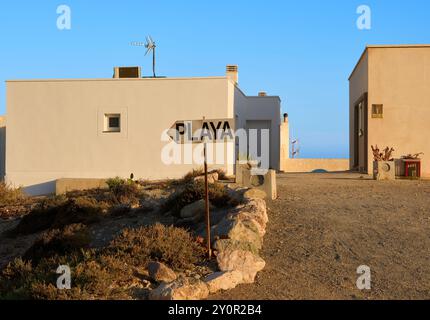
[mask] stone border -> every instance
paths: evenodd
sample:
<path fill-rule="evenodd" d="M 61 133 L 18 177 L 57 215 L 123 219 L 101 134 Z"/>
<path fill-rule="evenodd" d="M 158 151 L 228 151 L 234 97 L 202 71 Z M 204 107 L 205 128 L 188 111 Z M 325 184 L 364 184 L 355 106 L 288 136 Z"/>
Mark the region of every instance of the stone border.
<path fill-rule="evenodd" d="M 228 215 L 221 220 L 218 224 L 212 227 L 212 234 L 215 240 L 213 244 L 216 255 L 219 271 L 209 275 L 202 280 L 183 277 L 168 283 L 166 282 L 161 283 L 158 287 L 150 292 L 149 299 L 154 300 L 200 300 L 208 298 L 210 294 L 223 290 L 229 290 L 234 288 L 240 284 L 246 284 L 253 283 L 258 272 L 264 269 L 266 263 L 258 254 L 261 249 L 268 219 L 266 203 L 261 194 L 252 189 L 244 193 L 244 203 L 231 210 Z"/>

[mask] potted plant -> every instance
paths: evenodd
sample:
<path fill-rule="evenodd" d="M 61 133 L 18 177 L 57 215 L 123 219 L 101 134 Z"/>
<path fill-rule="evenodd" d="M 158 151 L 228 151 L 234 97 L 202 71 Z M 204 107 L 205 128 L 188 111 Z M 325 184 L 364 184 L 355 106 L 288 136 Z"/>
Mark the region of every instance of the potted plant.
<path fill-rule="evenodd" d="M 395 180 L 395 162 L 392 155 L 395 150 L 392 148 L 387 147 L 381 152 L 377 145 L 376 147 L 371 146 L 374 157 L 374 163 L 373 176 L 375 180 Z"/>

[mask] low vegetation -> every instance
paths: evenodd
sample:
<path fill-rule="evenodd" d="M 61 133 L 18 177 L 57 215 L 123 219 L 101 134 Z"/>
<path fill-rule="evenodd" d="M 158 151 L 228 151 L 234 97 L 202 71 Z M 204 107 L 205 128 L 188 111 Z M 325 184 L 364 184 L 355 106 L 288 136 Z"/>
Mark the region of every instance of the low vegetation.
<path fill-rule="evenodd" d="M 166 202 L 163 207 L 164 212 L 170 211 L 174 216 L 179 216 L 181 209 L 186 206 L 204 198 L 205 194 L 205 187 L 204 182 L 200 181 L 194 181 L 187 183 L 183 190 L 172 195 Z M 209 194 L 210 202 L 216 207 L 220 208 L 228 206 L 233 205 L 234 200 L 230 197 L 224 185 L 220 183 L 209 184 Z"/>
<path fill-rule="evenodd" d="M 14 256 L 19 257 L 12 261 L 8 258 L 1 266 L 5 266 L 0 272 L 0 299 L 59 299 L 63 300 L 122 299 L 135 298 L 136 290 L 146 290 L 142 284 L 149 280 L 146 271 L 146 265 L 151 261 L 159 261 L 178 272 L 190 272 L 205 263 L 205 250 L 201 241 L 184 229 L 155 223 L 161 221 L 167 224 L 174 224 L 183 207 L 204 198 L 205 192 L 204 181 L 195 178 L 203 174 L 203 170 L 193 170 L 182 179 L 157 182 L 137 181 L 114 178 L 107 181 L 108 189 L 98 189 L 70 192 L 65 195 L 33 199 L 25 197 L 21 191 L 10 188 L 4 184 L 0 184 L 0 207 L 11 208 L 10 206 L 30 201 L 31 206 L 25 207 L 27 211 L 14 227 L 2 235 L 4 240 L 14 244 L 18 239 L 29 238 L 31 242 Z M 224 184 L 218 182 L 209 184 L 209 194 L 212 205 L 219 208 L 235 205 L 235 201 L 230 197 Z M 60 290 L 56 288 L 56 282 L 59 275 L 55 272 L 60 265 L 70 266 L 72 273 L 72 290 Z M 217 172 L 221 180 L 227 178 L 222 170 Z M 155 213 L 148 217 L 147 212 Z M 162 215 L 168 212 L 172 215 Z"/>
<path fill-rule="evenodd" d="M 2 272 L 0 276 L 0 299 L 122 299 L 133 298 L 133 281 L 140 276 L 135 274 L 150 261 L 159 261 L 167 264 L 178 271 L 190 268 L 204 259 L 204 250 L 196 240 L 185 230 L 157 224 L 153 226 L 125 230 L 105 248 L 94 250 L 86 248 L 85 226 L 79 225 L 71 226 L 62 232 L 58 230 L 47 233 L 29 250 L 23 258 L 17 259 L 8 265 Z M 58 276 L 55 269 L 60 265 L 66 265 L 71 268 L 73 285 L 71 290 L 60 290 L 55 287 Z"/>
<path fill-rule="evenodd" d="M 16 189 L 11 187 L 5 183 L 4 182 L 0 182 L 0 205 L 13 205 L 18 203 L 24 199 L 24 195 L 21 189 Z"/>
<path fill-rule="evenodd" d="M 106 204 L 98 202 L 92 198 L 82 197 L 74 199 L 68 199 L 64 197 L 58 197 L 43 201 L 33 210 L 28 215 L 24 216 L 17 226 L 9 232 L 9 236 L 28 235 L 50 229 L 60 229 L 72 224 L 81 224 L 88 225 L 99 221 L 106 214 L 107 210 Z"/>

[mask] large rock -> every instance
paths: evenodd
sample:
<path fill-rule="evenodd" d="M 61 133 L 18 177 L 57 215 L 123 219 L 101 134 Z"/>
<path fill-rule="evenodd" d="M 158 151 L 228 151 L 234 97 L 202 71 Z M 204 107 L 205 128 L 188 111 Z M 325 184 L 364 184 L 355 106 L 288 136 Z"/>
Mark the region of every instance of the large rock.
<path fill-rule="evenodd" d="M 152 279 L 158 282 L 171 282 L 176 280 L 177 276 L 174 271 L 169 268 L 165 265 L 161 263 L 157 262 L 150 262 L 148 265 L 148 269 L 149 275 Z"/>
<path fill-rule="evenodd" d="M 228 250 L 218 254 L 217 258 L 218 266 L 221 271 L 232 271 L 236 270 L 241 272 L 243 276 L 243 283 L 253 283 L 258 272 L 264 269 L 265 265 L 265 261 L 258 256 L 248 251 L 238 250 Z"/>
<path fill-rule="evenodd" d="M 213 237 L 217 237 L 223 239 L 229 239 L 244 242 L 248 242 L 258 250 L 262 248 L 262 239 L 260 235 L 260 231 L 257 226 L 256 223 L 248 220 L 232 219 L 223 219 L 220 223 L 213 228 Z"/>
<path fill-rule="evenodd" d="M 185 219 L 197 221 L 201 219 L 205 216 L 205 209 L 206 207 L 204 198 L 200 200 L 195 202 L 191 204 L 186 206 L 181 210 L 180 215 L 182 219 Z"/>
<path fill-rule="evenodd" d="M 219 239 L 214 242 L 213 249 L 214 249 L 219 253 L 223 251 L 231 250 L 229 251 L 238 250 L 249 251 L 255 254 L 258 254 L 259 250 L 259 249 L 252 244 L 248 242 L 239 241 L 230 239 Z"/>
<path fill-rule="evenodd" d="M 268 222 L 268 217 L 267 212 L 266 205 L 264 200 L 254 199 L 249 201 L 244 205 L 239 207 L 227 215 L 227 219 L 236 220 L 249 221 L 249 223 L 253 224 L 257 223 L 256 227 L 261 237 L 265 235 L 267 222 Z"/>
<path fill-rule="evenodd" d="M 243 277 L 242 272 L 234 270 L 235 271 L 221 272 L 214 273 L 208 276 L 204 280 L 208 287 L 210 293 L 214 293 L 223 290 L 229 290 L 234 288 L 238 285 L 242 283 Z"/>
<path fill-rule="evenodd" d="M 245 199 L 263 199 L 263 200 L 267 198 L 267 193 L 262 190 L 253 188 L 248 190 L 243 195 Z"/>
<path fill-rule="evenodd" d="M 149 295 L 149 300 L 200 300 L 205 299 L 209 296 L 209 291 L 208 287 L 205 282 L 197 279 L 191 278 L 180 278 L 175 281 L 171 283 L 163 283 L 157 288 L 151 291 Z"/>

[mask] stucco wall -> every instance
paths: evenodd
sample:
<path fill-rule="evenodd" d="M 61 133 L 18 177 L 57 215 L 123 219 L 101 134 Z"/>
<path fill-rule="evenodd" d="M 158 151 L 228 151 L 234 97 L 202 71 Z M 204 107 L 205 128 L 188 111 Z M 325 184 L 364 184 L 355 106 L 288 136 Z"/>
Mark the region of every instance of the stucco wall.
<path fill-rule="evenodd" d="M 289 173 L 306 173 L 313 172 L 317 170 L 324 170 L 330 172 L 334 172 L 349 171 L 349 159 L 285 159 L 281 167 L 285 168 L 281 171 Z"/>
<path fill-rule="evenodd" d="M 288 117 L 286 118 L 285 118 L 280 127 L 280 170 L 284 172 L 287 161 L 290 157 L 290 142 L 289 125 L 289 121 Z"/>
<path fill-rule="evenodd" d="M 129 79 L 14 81 L 7 82 L 7 110 L 8 114 L 7 157 L 6 170 L 7 180 L 17 186 L 24 186 L 29 194 L 51 193 L 55 191 L 55 180 L 62 178 L 107 178 L 116 176 L 129 177 L 132 172 L 136 178 L 154 179 L 177 178 L 198 165 L 164 165 L 161 160 L 161 151 L 168 142 L 161 141 L 161 133 L 179 120 L 199 120 L 204 116 L 208 119 L 218 119 L 233 118 L 233 92 L 230 81 L 224 77 L 214 78 L 174 79 Z M 121 113 L 121 134 L 103 133 L 102 124 L 104 113 Z M 233 173 L 233 144 L 229 143 L 230 154 L 226 155 L 231 164 L 225 168 L 229 174 Z M 201 148 L 200 144 L 192 148 Z"/>
<path fill-rule="evenodd" d="M 349 119 L 350 133 L 349 137 L 350 141 L 350 168 L 353 169 L 356 149 L 355 148 L 355 129 L 354 131 L 355 108 L 356 104 L 364 94 L 368 92 L 369 88 L 368 79 L 369 66 L 368 53 L 367 51 L 361 56 L 360 60 L 352 74 L 349 80 Z M 359 152 L 358 167 L 365 167 L 365 158 L 364 154 L 365 150 L 365 136 L 363 136 L 358 138 L 358 142 L 361 152 Z"/>
<path fill-rule="evenodd" d="M 381 148 L 388 146 L 395 148 L 394 157 L 399 158 L 403 155 L 424 152 L 422 167 L 422 173 L 424 177 L 430 177 L 430 145 L 428 136 L 430 132 L 429 122 L 430 118 L 430 47 L 398 47 L 394 48 L 369 48 L 369 109 L 371 110 L 372 104 L 383 104 L 384 111 L 383 119 L 372 119 L 370 111 L 369 115 L 369 168 L 371 168 L 373 158 L 371 153 L 370 146 L 376 144 Z"/>
<path fill-rule="evenodd" d="M 5 174 L 5 165 L 6 139 L 6 118 L 4 117 L 0 117 L 0 180 L 1 182 L 4 178 Z"/>
<path fill-rule="evenodd" d="M 237 116 L 236 127 L 246 129 L 246 124 L 248 120 L 266 120 L 271 122 L 271 128 L 270 163 L 270 167 L 276 170 L 280 170 L 280 148 L 281 102 L 278 96 L 273 96 L 262 97 L 254 96 L 246 96 L 236 87 L 235 94 L 235 113 Z"/>

